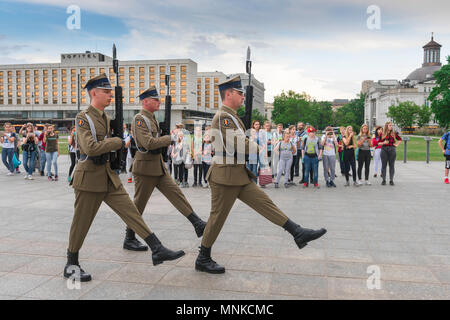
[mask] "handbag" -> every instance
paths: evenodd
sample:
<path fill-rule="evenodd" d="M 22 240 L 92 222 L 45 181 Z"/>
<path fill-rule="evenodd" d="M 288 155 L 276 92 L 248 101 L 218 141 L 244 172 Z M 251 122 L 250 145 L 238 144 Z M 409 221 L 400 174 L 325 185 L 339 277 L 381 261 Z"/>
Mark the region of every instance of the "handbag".
<path fill-rule="evenodd" d="M 272 171 L 271 167 L 267 166 L 269 167 L 261 168 L 259 171 L 258 177 L 259 183 L 262 186 L 272 183 Z"/>
<path fill-rule="evenodd" d="M 12 164 L 13 162 L 13 168 L 15 169 L 21 165 L 21 161 L 17 159 L 16 154 L 15 152 L 13 155 Z"/>

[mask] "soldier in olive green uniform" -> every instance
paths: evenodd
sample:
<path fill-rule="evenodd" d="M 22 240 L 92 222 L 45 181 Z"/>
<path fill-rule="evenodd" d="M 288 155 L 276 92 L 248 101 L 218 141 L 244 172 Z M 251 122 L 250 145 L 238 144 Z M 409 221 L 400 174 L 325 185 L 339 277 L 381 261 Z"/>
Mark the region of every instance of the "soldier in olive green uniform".
<path fill-rule="evenodd" d="M 163 147 L 167 147 L 171 144 L 171 139 L 170 135 L 160 136 L 160 127 L 156 120 L 153 112 L 157 111 L 160 105 L 159 94 L 154 86 L 141 93 L 138 97 L 142 103 L 142 109 L 135 117 L 133 122 L 131 131 L 136 142 L 137 148 L 132 170 L 135 181 L 135 189 L 134 204 L 142 215 L 147 203 L 155 187 L 159 189 L 164 196 L 191 222 L 198 237 L 202 236 L 206 223 L 198 217 L 179 188 L 171 177 L 163 161 L 161 151 Z M 143 245 L 137 240 L 133 231 L 127 227 L 123 248 L 130 250 L 141 251 L 147 250 L 147 246 Z"/>
<path fill-rule="evenodd" d="M 110 132 L 110 120 L 103 110 L 110 104 L 112 96 L 111 90 L 112 88 L 106 75 L 102 74 L 89 80 L 85 86 L 89 93 L 91 100 L 91 104 L 88 109 L 79 113 L 76 118 L 77 144 L 81 155 L 73 174 L 71 184 L 75 190 L 75 196 L 74 215 L 70 231 L 68 254 L 68 261 L 64 270 L 64 277 L 69 278 L 74 274 L 82 281 L 91 281 L 91 276 L 79 267 L 78 255 L 88 231 L 100 206 L 103 201 L 117 213 L 127 225 L 145 240 L 152 250 L 152 257 L 154 265 L 161 263 L 166 260 L 174 260 L 184 255 L 183 251 L 174 252 L 164 247 L 153 232 L 152 233 L 143 220 L 140 214 L 122 185 L 118 175 L 111 169 L 109 160 L 110 152 L 118 150 L 122 147 L 123 143 L 122 139 L 117 137 L 112 138 Z"/>
<path fill-rule="evenodd" d="M 245 146 L 241 152 L 248 154 L 250 149 L 258 153 L 258 147 L 256 143 L 250 141 L 245 135 L 245 128 L 236 111 L 242 105 L 244 96 L 240 78 L 239 76 L 219 84 L 219 88 L 222 99 L 223 105 L 217 112 L 212 121 L 212 128 L 213 144 L 216 151 L 212 164 L 206 176 L 211 189 L 211 213 L 205 229 L 200 250 L 195 266 L 196 270 L 212 273 L 225 273 L 225 268 L 217 264 L 211 257 L 211 248 L 217 238 L 236 199 L 241 200 L 273 223 L 282 227 L 294 236 L 294 240 L 300 249 L 307 245 L 307 242 L 317 239 L 326 233 L 325 229 L 315 230 L 305 229 L 291 221 L 251 179 L 256 177 L 245 167 L 244 154 L 240 154 L 239 146 Z M 227 143 L 227 136 L 235 141 Z M 230 152 L 229 145 L 234 146 Z"/>

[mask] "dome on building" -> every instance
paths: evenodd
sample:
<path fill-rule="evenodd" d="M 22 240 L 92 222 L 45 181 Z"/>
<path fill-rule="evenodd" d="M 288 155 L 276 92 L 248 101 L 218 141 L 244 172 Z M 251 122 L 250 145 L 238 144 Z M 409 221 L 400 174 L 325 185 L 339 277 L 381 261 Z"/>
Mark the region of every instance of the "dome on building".
<path fill-rule="evenodd" d="M 408 75 L 406 80 L 422 82 L 428 80 L 435 78 L 433 76 L 434 72 L 440 70 L 441 66 L 440 59 L 440 48 L 442 47 L 439 43 L 435 42 L 432 33 L 431 41 L 422 47 L 424 50 L 423 63 L 421 68 L 418 68 Z"/>
<path fill-rule="evenodd" d="M 442 66 L 428 66 L 424 67 L 418 68 L 409 74 L 406 79 L 413 81 L 423 82 L 424 81 L 432 79 L 433 77 L 434 72 L 440 70 Z"/>

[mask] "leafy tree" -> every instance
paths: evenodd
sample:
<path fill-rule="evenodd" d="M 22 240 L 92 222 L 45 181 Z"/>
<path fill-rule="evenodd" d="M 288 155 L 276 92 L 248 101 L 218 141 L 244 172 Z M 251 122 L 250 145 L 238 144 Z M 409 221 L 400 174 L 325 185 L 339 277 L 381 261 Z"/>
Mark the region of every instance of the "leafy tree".
<path fill-rule="evenodd" d="M 391 118 L 393 122 L 401 128 L 412 127 L 416 120 L 418 114 L 420 110 L 420 107 L 411 101 L 400 102 L 398 105 L 392 105 L 388 108 L 388 112 L 385 114 L 390 118 Z"/>
<path fill-rule="evenodd" d="M 282 123 L 285 127 L 292 124 L 295 124 L 299 121 L 307 122 L 311 112 L 310 103 L 310 97 L 305 93 L 300 94 L 291 90 L 286 93 L 284 91 L 278 96 L 274 96 L 274 108 L 272 114 L 272 118 L 274 123 Z"/>
<path fill-rule="evenodd" d="M 448 128 L 450 125 L 450 56 L 447 56 L 447 64 L 445 65 L 439 70 L 434 73 L 434 77 L 436 81 L 437 86 L 433 88 L 428 98 L 429 101 L 431 101 L 431 109 L 435 116 L 435 120 L 441 127 Z"/>
<path fill-rule="evenodd" d="M 258 120 L 262 125 L 267 119 L 265 116 L 260 113 L 258 109 L 252 109 L 252 115 L 251 120 Z M 236 111 L 241 118 L 245 116 L 245 107 L 243 106 Z"/>
<path fill-rule="evenodd" d="M 432 116 L 432 112 L 430 108 L 428 106 L 424 105 L 421 107 L 420 107 L 417 115 L 417 119 L 416 121 L 418 126 L 421 127 L 425 126 L 425 125 L 429 124 L 430 121 Z"/>
<path fill-rule="evenodd" d="M 353 99 L 348 103 L 337 110 L 334 115 L 334 124 L 338 126 L 347 126 L 351 125 L 355 131 L 359 131 L 360 127 L 364 122 L 364 103 L 366 95 L 361 93 L 357 99 Z"/>

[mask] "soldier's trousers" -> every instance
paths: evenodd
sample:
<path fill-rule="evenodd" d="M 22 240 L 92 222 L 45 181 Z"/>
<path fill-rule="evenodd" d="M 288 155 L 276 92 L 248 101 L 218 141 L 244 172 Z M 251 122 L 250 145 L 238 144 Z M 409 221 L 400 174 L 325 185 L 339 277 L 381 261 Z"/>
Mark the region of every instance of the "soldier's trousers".
<path fill-rule="evenodd" d="M 180 189 L 169 174 L 165 174 L 162 176 L 147 176 L 134 174 L 135 184 L 135 188 L 134 203 L 142 216 L 147 203 L 155 187 L 171 202 L 174 207 L 186 217 L 192 213 L 193 209 Z"/>
<path fill-rule="evenodd" d="M 108 188 L 108 192 L 90 192 L 75 190 L 75 211 L 70 231 L 69 242 L 69 252 L 78 252 L 82 246 L 85 238 L 99 208 L 103 201 L 115 212 L 117 213 L 127 226 L 137 233 L 140 237 L 144 239 L 152 233 L 142 218 L 139 212 L 122 185 L 116 190 L 110 181 Z"/>
<path fill-rule="evenodd" d="M 211 190 L 211 212 L 203 235 L 202 242 L 202 246 L 209 248 L 214 244 L 236 199 L 239 199 L 270 221 L 277 225 L 282 226 L 288 221 L 288 218 L 258 186 L 254 182 L 241 186 L 230 186 L 217 184 L 211 181 L 209 183 Z"/>

